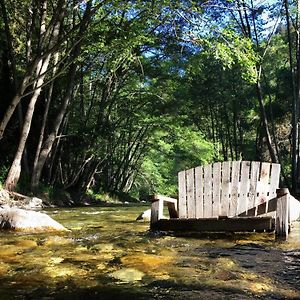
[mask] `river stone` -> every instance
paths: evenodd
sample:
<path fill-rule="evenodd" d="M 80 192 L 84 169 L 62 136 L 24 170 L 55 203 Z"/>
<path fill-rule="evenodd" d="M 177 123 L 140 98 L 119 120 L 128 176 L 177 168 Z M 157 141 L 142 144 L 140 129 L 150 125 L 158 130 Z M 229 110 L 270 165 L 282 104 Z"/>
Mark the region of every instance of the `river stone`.
<path fill-rule="evenodd" d="M 114 245 L 112 244 L 106 243 L 102 243 L 100 244 L 96 244 L 91 247 L 90 250 L 94 251 L 105 252 L 109 252 L 113 251 L 114 247 Z"/>
<path fill-rule="evenodd" d="M 142 272 L 138 270 L 131 268 L 124 268 L 119 270 L 118 270 L 110 274 L 110 276 L 121 281 L 126 282 L 133 282 L 142 280 L 142 279 L 145 274 Z"/>
<path fill-rule="evenodd" d="M 87 273 L 87 271 L 81 268 L 76 267 L 72 265 L 60 265 L 54 264 L 52 265 L 47 267 L 46 266 L 44 270 L 46 274 L 52 278 L 61 277 L 66 277 L 85 276 Z"/>
<path fill-rule="evenodd" d="M 24 205 L 24 209 L 39 209 L 43 207 L 43 200 L 39 198 L 35 197 L 33 197 L 28 199 L 28 203 Z"/>
<path fill-rule="evenodd" d="M 36 242 L 37 241 L 29 240 L 24 239 L 26 240 L 21 240 L 19 241 L 15 244 L 17 248 L 18 247 L 28 249 L 37 247 L 38 246 Z"/>
<path fill-rule="evenodd" d="M 0 208 L 0 229 L 8 229 L 26 231 L 28 230 L 33 231 L 66 231 L 67 229 L 63 226 L 54 220 L 46 214 L 41 212 L 31 211 L 21 209 L 12 207 L 13 208 L 7 207 L 3 208 Z"/>
<path fill-rule="evenodd" d="M 49 246 L 63 246 L 75 243 L 73 239 L 60 236 L 49 236 L 46 240 L 42 240 L 41 243 L 42 245 Z"/>
<path fill-rule="evenodd" d="M 8 274 L 7 273 L 9 272 L 10 267 L 9 265 L 2 262 L 0 262 L 0 276 L 4 276 Z"/>
<path fill-rule="evenodd" d="M 146 210 L 139 215 L 136 219 L 137 220 L 142 220 L 149 221 L 151 217 L 151 209 L 148 209 Z"/>
<path fill-rule="evenodd" d="M 300 204 L 299 200 L 295 199 L 294 197 L 290 197 L 290 219 L 291 221 L 295 221 L 300 219 Z"/>
<path fill-rule="evenodd" d="M 2 245 L 4 246 L 0 246 L 0 255 L 1 259 L 2 259 L 6 257 L 12 257 L 16 256 L 17 248 L 16 249 L 15 245 Z"/>
<path fill-rule="evenodd" d="M 133 255 L 123 256 L 121 259 L 121 263 L 127 267 L 132 267 L 137 269 L 143 272 L 148 273 L 152 271 L 155 271 L 163 269 L 163 266 L 171 265 L 174 260 L 174 257 L 170 256 L 162 256 L 147 254 L 140 254 L 138 255 Z"/>

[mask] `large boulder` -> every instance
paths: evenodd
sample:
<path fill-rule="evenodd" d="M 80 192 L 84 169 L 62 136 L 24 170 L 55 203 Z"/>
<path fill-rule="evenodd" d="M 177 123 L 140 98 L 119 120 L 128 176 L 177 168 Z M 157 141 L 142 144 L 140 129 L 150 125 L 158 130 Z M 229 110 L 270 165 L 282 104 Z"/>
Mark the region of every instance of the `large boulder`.
<path fill-rule="evenodd" d="M 300 201 L 295 198 L 291 196 L 290 199 L 290 220 L 293 221 L 300 220 Z"/>
<path fill-rule="evenodd" d="M 7 229 L 25 231 L 43 232 L 54 231 L 67 231 L 67 229 L 49 216 L 45 213 L 27 210 L 11 207 L 6 206 L 0 208 L 0 229 Z"/>

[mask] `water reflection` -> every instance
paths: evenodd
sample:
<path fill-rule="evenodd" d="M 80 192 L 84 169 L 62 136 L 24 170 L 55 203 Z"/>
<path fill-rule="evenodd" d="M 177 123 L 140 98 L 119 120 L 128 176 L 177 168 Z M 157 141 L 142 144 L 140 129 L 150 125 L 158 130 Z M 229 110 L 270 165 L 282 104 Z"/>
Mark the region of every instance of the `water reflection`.
<path fill-rule="evenodd" d="M 0 248 L 0 299 L 130 299 L 201 299 L 208 297 L 216 299 L 300 299 L 300 229 L 295 227 L 288 243 L 275 243 L 273 234 L 241 235 L 190 235 L 180 236 L 150 233 L 148 222 L 134 220 L 147 207 L 135 206 L 121 207 L 85 208 L 51 210 L 47 213 L 72 231 L 60 234 L 37 234 L 1 233 Z"/>

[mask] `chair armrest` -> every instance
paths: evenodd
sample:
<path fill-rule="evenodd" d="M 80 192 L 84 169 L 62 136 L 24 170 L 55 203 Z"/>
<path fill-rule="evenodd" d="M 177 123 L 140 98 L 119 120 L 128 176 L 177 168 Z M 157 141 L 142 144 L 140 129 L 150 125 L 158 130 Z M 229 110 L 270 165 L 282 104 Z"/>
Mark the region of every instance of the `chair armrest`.
<path fill-rule="evenodd" d="M 170 218 L 178 218 L 177 203 L 177 199 L 157 194 L 155 194 L 151 197 L 152 202 L 151 209 L 151 224 L 153 224 L 164 217 L 163 214 L 163 210 L 164 204 L 165 202 L 168 208 Z"/>
<path fill-rule="evenodd" d="M 177 199 L 175 198 L 173 198 L 165 196 L 158 194 L 154 194 L 152 197 L 152 202 L 158 201 L 160 200 L 166 202 L 174 203 L 177 207 Z"/>

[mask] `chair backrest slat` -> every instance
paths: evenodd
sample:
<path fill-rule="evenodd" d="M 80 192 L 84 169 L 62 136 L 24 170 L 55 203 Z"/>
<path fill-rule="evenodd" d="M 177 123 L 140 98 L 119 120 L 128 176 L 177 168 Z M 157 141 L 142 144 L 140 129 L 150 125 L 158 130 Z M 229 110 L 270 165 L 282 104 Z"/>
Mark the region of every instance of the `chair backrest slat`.
<path fill-rule="evenodd" d="M 218 217 L 220 213 L 220 204 L 221 188 L 220 190 L 221 184 L 221 164 L 222 163 L 218 162 L 213 165 L 213 181 L 212 179 L 213 185 L 212 205 L 212 217 Z"/>
<path fill-rule="evenodd" d="M 279 186 L 280 168 L 279 164 L 264 163 L 245 161 L 228 161 L 226 162 L 210 164 L 179 172 L 178 175 L 179 199 L 178 207 L 179 213 L 179 218 L 206 218 L 222 216 L 235 216 L 248 211 L 250 209 L 275 197 L 276 197 L 276 190 Z"/>
<path fill-rule="evenodd" d="M 231 166 L 231 162 L 229 161 L 227 161 L 222 163 L 222 167 L 221 190 L 221 210 L 220 215 L 223 216 L 228 216 L 229 210 L 229 202 L 228 200 L 230 195 L 231 183 L 230 178 Z"/>
<path fill-rule="evenodd" d="M 251 165 L 250 185 L 249 188 L 248 207 L 249 208 L 251 208 L 255 206 L 256 204 L 257 192 L 256 194 L 257 186 L 259 178 L 260 162 L 252 162 Z"/>
<path fill-rule="evenodd" d="M 231 196 L 229 202 L 230 202 L 229 207 L 229 216 L 235 216 L 237 212 L 238 198 L 240 186 L 239 182 L 240 172 L 240 161 L 234 161 L 232 162 L 231 183 Z"/>
<path fill-rule="evenodd" d="M 267 199 L 269 191 L 269 186 L 270 172 L 270 168 L 271 164 L 269 163 L 261 163 L 261 167 L 260 174 L 259 182 L 257 187 L 257 191 L 258 195 L 256 201 L 256 205 L 262 204 L 263 203 L 267 201 Z"/>
<path fill-rule="evenodd" d="M 196 218 L 203 218 L 203 167 L 201 166 L 195 168 L 195 190 L 196 204 L 195 202 L 196 208 Z"/>
<path fill-rule="evenodd" d="M 195 186 L 194 169 L 190 169 L 186 171 L 186 182 L 187 190 L 186 188 L 187 198 L 187 217 L 190 218 L 195 218 L 196 207 L 195 200 Z"/>
<path fill-rule="evenodd" d="M 280 179 L 280 164 L 272 164 L 271 169 L 270 186 L 269 194 L 269 198 L 271 199 L 276 197 L 276 189 L 278 188 L 278 184 Z"/>
<path fill-rule="evenodd" d="M 179 218 L 187 218 L 187 212 L 186 193 L 186 172 L 184 171 L 182 171 L 178 173 L 178 187 L 179 191 L 178 198 L 178 212 Z"/>
<path fill-rule="evenodd" d="M 250 170 L 250 162 L 246 161 L 242 161 L 241 165 L 241 169 L 240 188 L 240 192 L 237 210 L 237 214 L 239 214 L 247 210 L 248 204 L 248 195 L 250 178 L 249 174 Z"/>
<path fill-rule="evenodd" d="M 212 165 L 210 164 L 204 166 L 204 192 L 203 213 L 203 217 L 206 218 L 212 217 Z"/>

